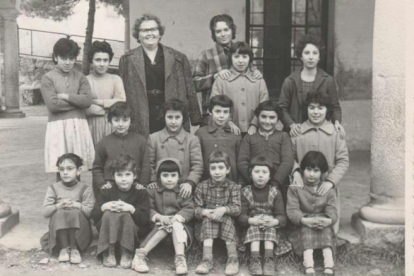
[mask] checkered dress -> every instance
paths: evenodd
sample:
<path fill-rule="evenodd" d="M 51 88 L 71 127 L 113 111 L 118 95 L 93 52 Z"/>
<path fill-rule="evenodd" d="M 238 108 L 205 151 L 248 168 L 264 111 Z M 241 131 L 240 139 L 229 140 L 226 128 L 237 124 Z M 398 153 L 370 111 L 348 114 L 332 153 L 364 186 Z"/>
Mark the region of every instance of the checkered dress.
<path fill-rule="evenodd" d="M 226 179 L 225 183 L 218 185 L 214 185 L 209 179 L 198 184 L 197 188 L 194 195 L 196 208 L 195 215 L 199 219 L 196 223 L 195 230 L 195 235 L 198 240 L 202 242 L 206 239 L 212 239 L 219 238 L 225 241 L 237 243 L 237 238 L 235 224 L 233 217 L 239 215 L 241 211 L 241 202 L 240 185 Z M 221 222 L 212 221 L 211 219 L 201 216 L 202 209 L 215 209 L 224 206 L 230 211 L 224 215 Z"/>
<path fill-rule="evenodd" d="M 292 248 L 291 244 L 283 237 L 285 236 L 280 234 L 281 230 L 274 227 L 268 228 L 263 230 L 256 226 L 251 225 L 247 230 L 244 236 L 244 244 L 250 243 L 256 241 L 273 241 L 277 245 L 275 248 L 275 255 L 281 255 L 289 252 Z M 268 200 L 267 202 L 255 202 L 252 191 L 251 186 L 247 186 L 241 190 L 243 194 L 249 203 L 249 216 L 253 217 L 261 214 L 274 216 L 272 212 L 275 198 L 278 192 L 276 187 L 270 185 Z"/>

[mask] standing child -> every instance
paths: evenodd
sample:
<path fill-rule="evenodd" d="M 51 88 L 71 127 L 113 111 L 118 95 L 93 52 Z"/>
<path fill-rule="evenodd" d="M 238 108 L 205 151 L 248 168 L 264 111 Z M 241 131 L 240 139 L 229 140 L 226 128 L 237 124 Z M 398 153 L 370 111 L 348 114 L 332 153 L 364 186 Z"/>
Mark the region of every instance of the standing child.
<path fill-rule="evenodd" d="M 211 98 L 209 105 L 209 113 L 211 116 L 210 124 L 197 130 L 195 134 L 200 140 L 203 156 L 204 165 L 203 180 L 210 178 L 209 170 L 208 159 L 212 152 L 218 150 L 226 152 L 229 156 L 231 169 L 228 178 L 233 181 L 238 182 L 237 163 L 237 157 L 241 141 L 241 136 L 233 134 L 230 128 L 227 124 L 233 111 L 233 102 L 227 95 L 218 95 Z"/>
<path fill-rule="evenodd" d="M 130 132 L 129 129 L 131 122 L 131 110 L 126 102 L 115 102 L 109 109 L 108 116 L 108 120 L 112 125 L 114 129 L 113 133 L 103 138 L 96 146 L 96 153 L 92 171 L 93 177 L 93 184 L 95 197 L 99 195 L 99 190 L 102 188 L 111 188 L 113 177 L 111 172 L 108 168 L 109 163 L 113 160 L 120 154 L 129 154 L 137 163 L 137 167 L 135 172 L 137 181 L 138 181 L 137 188 L 142 188 L 142 185 L 146 185 L 149 183 L 150 175 L 150 165 L 148 155 L 146 139 L 141 135 L 134 132 Z"/>
<path fill-rule="evenodd" d="M 181 176 L 183 182 L 179 185 L 180 189 L 180 196 L 188 197 L 192 194 L 193 190 L 200 180 L 203 172 L 203 163 L 201 149 L 199 139 L 194 135 L 185 131 L 182 124 L 188 121 L 188 108 L 183 102 L 177 99 L 173 99 L 163 104 L 163 117 L 165 120 L 165 128 L 158 132 L 151 134 L 148 139 L 148 147 L 151 170 L 151 181 L 150 188 L 157 188 L 157 181 L 156 166 L 157 162 L 165 158 L 173 157 L 180 161 L 181 169 Z"/>
<path fill-rule="evenodd" d="M 244 227 L 248 227 L 246 235 L 244 239 L 244 244 L 250 243 L 251 256 L 249 270 L 252 275 L 274 275 L 275 271 L 274 260 L 274 250 L 277 245 L 276 254 L 281 255 L 289 251 L 291 247 L 284 244 L 280 237 L 280 228 L 285 226 L 287 222 L 284 205 L 283 197 L 276 187 L 272 185 L 268 185 L 274 171 L 274 166 L 266 157 L 260 156 L 251 161 L 249 169 L 253 184 L 245 187 L 241 190 L 242 198 L 242 212 L 238 219 L 239 223 Z M 264 261 L 262 266 L 260 252 L 260 245 L 262 240 L 264 243 Z"/>
<path fill-rule="evenodd" d="M 252 135 L 245 136 L 242 142 L 238 158 L 238 166 L 239 174 L 243 177 L 242 181 L 246 184 L 251 183 L 251 178 L 249 174 L 249 166 L 250 160 L 259 156 L 265 156 L 272 164 L 274 168 L 274 173 L 270 181 L 270 184 L 274 185 L 281 191 L 285 201 L 287 190 L 285 184 L 288 180 L 288 177 L 291 172 L 294 163 L 291 140 L 288 134 L 282 131 L 276 130 L 276 125 L 283 115 L 281 110 L 275 101 L 265 101 L 256 108 L 255 113 L 259 122 L 259 131 Z"/>
<path fill-rule="evenodd" d="M 85 76 L 80 72 L 74 69 L 76 58 L 79 53 L 79 48 L 76 42 L 67 38 L 60 38 L 53 47 L 53 60 L 56 65 L 54 69 L 44 75 L 41 81 L 41 93 L 49 112 L 45 141 L 45 164 L 46 172 L 57 172 L 55 162 L 62 154 L 69 153 L 74 153 L 80 156 L 84 162 L 84 170 L 91 170 L 94 157 L 94 147 L 84 109 L 89 107 L 92 102 L 92 96 L 90 86 Z"/>
<path fill-rule="evenodd" d="M 325 157 L 321 152 L 311 151 L 306 153 L 301 162 L 300 167 L 304 182 L 304 187 L 290 186 L 288 192 L 287 215 L 293 224 L 297 226 L 295 230 L 291 235 L 291 239 L 295 252 L 299 255 L 303 255 L 304 260 L 305 274 L 311 275 L 315 275 L 313 255 L 314 249 L 322 249 L 324 260 L 324 271 L 325 275 L 333 275 L 334 271 L 333 250 L 335 247 L 335 237 L 333 227 L 338 218 L 337 213 L 337 203 L 334 191 L 331 188 L 326 194 L 320 194 L 318 191 L 323 184 L 323 175 L 328 172 L 328 163 Z"/>
<path fill-rule="evenodd" d="M 59 157 L 56 163 L 58 170 L 58 182 L 50 186 L 47 190 L 43 205 L 43 214 L 45 218 L 50 218 L 49 231 L 41 241 L 42 247 L 51 254 L 59 252 L 59 262 L 69 262 L 75 264 L 81 263 L 82 259 L 78 250 L 84 251 L 88 248 L 92 241 L 92 231 L 89 219 L 90 214 L 94 203 L 91 189 L 86 185 L 79 182 L 83 163 L 80 157 L 72 153 L 67 153 Z"/>
<path fill-rule="evenodd" d="M 239 269 L 238 254 L 236 249 L 237 239 L 234 217 L 237 217 L 241 211 L 241 204 L 240 185 L 239 185 L 225 177 L 230 171 L 230 162 L 227 154 L 220 151 L 215 151 L 210 155 L 208 163 L 211 177 L 209 179 L 199 183 L 195 192 L 195 217 L 199 220 L 196 229 L 199 233 L 195 236 L 203 243 L 203 255 L 202 262 L 196 267 L 196 273 L 201 274 L 207 274 L 213 267 L 213 257 L 212 253 L 213 247 L 213 240 L 219 238 L 225 241 L 227 249 L 228 258 L 225 271 L 225 275 L 233 275 L 237 274 Z"/>
<path fill-rule="evenodd" d="M 137 176 L 137 162 L 128 155 L 121 154 L 109 163 L 108 168 L 112 174 L 113 178 L 115 182 L 110 189 L 103 189 L 97 200 L 94 208 L 92 212 L 92 217 L 96 224 L 99 231 L 99 237 L 97 255 L 103 254 L 103 265 L 107 267 L 116 267 L 115 246 L 119 245 L 121 254 L 120 267 L 127 269 L 131 267 L 132 257 L 139 236 L 137 235 L 146 229 L 149 222 L 149 201 L 147 192 L 144 190 L 137 190 L 133 185 Z"/>
<path fill-rule="evenodd" d="M 253 53 L 247 42 L 236 42 L 231 45 L 228 55 L 228 59 L 231 66 L 231 76 L 226 81 L 219 76 L 215 81 L 211 93 L 211 97 L 224 94 L 230 97 L 234 103 L 234 111 L 232 120 L 229 124 L 235 134 L 240 134 L 240 130 L 244 136 L 247 132 L 250 136 L 255 133 L 257 129 L 257 119 L 254 115 L 254 110 L 260 103 L 269 99 L 268 91 L 264 79 L 256 79 L 251 69 L 251 65 L 253 61 Z"/>
<path fill-rule="evenodd" d="M 175 258 L 176 274 L 186 274 L 188 272 L 185 255 L 185 251 L 189 249 L 192 243 L 193 237 L 193 228 L 190 222 L 194 215 L 194 205 L 192 196 L 185 198 L 179 195 L 180 165 L 178 160 L 173 158 L 166 158 L 157 163 L 157 170 L 158 185 L 156 189 L 151 189 L 147 190 L 149 195 L 150 203 L 150 216 L 151 220 L 155 225 L 151 232 L 141 244 L 135 255 L 133 269 L 141 273 L 145 273 L 149 271 L 146 261 L 147 254 L 165 238 L 171 233 L 175 251 Z"/>

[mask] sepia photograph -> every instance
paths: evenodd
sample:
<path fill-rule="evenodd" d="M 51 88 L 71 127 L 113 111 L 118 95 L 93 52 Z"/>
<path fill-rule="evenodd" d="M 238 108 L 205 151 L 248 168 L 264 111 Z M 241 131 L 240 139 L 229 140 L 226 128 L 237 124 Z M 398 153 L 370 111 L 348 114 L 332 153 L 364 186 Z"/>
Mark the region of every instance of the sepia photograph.
<path fill-rule="evenodd" d="M 414 60 L 413 3 L 409 0 L 185 0 L 0 0 L 0 180 L 0 275 L 293 275 L 413 275 L 414 94 L 407 91 L 414 89 Z"/>

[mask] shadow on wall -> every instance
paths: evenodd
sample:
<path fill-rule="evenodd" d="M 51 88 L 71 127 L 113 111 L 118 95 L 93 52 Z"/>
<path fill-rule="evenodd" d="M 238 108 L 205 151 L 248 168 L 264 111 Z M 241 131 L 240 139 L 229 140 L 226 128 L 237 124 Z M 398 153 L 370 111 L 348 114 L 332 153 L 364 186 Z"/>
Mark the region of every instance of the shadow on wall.
<path fill-rule="evenodd" d="M 340 97 L 341 100 L 365 100 L 372 99 L 372 69 L 353 69 L 346 70 L 344 64 L 336 57 L 335 80 L 337 84 Z"/>

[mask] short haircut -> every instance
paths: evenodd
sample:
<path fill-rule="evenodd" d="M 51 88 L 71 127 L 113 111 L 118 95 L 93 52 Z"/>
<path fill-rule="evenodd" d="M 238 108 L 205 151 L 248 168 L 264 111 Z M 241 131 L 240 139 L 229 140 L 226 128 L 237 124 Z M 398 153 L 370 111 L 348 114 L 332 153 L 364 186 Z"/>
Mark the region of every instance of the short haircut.
<path fill-rule="evenodd" d="M 95 54 L 98 53 L 102 52 L 103 53 L 107 53 L 109 56 L 109 62 L 111 62 L 114 55 L 112 48 L 109 43 L 108 43 L 105 41 L 101 41 L 95 40 L 91 45 L 91 47 L 88 53 L 88 59 L 89 63 L 92 63 L 93 59 Z"/>
<path fill-rule="evenodd" d="M 56 61 L 57 56 L 69 58 L 76 58 L 80 52 L 80 48 L 76 42 L 71 39 L 67 38 L 60 38 L 55 44 L 53 48 L 53 54 L 52 58 L 54 63 L 57 64 L 57 59 Z"/>
<path fill-rule="evenodd" d="M 161 173 L 166 172 L 170 172 L 170 173 L 174 172 L 178 172 L 179 176 L 181 176 L 180 168 L 178 164 L 175 162 L 171 160 L 165 160 L 160 164 L 156 173 L 157 173 L 157 179 L 161 179 L 160 178 Z"/>
<path fill-rule="evenodd" d="M 322 60 L 325 56 L 325 48 L 324 44 L 320 38 L 316 36 L 308 34 L 305 35 L 299 40 L 296 46 L 295 53 L 296 57 L 300 59 L 302 56 L 303 51 L 307 44 L 311 44 L 318 48 L 320 56 L 320 60 Z"/>
<path fill-rule="evenodd" d="M 140 43 L 139 38 L 140 27 L 143 22 L 146 21 L 154 21 L 157 23 L 159 31 L 160 37 L 164 36 L 165 28 L 163 25 L 162 26 L 159 17 L 156 16 L 151 14 L 143 14 L 140 18 L 136 19 L 133 27 L 132 28 L 132 35 L 136 40 L 137 38 L 137 42 Z"/>
<path fill-rule="evenodd" d="M 229 97 L 226 95 L 218 95 L 214 96 L 210 99 L 209 106 L 208 110 L 211 112 L 215 106 L 219 106 L 227 108 L 227 107 L 230 108 L 230 112 L 232 111 L 234 106 L 233 102 L 230 97 Z"/>
<path fill-rule="evenodd" d="M 188 119 L 188 108 L 186 104 L 182 101 L 178 99 L 171 99 L 163 104 L 162 108 L 162 112 L 164 120 L 165 122 L 165 118 L 167 111 L 171 110 L 176 111 L 181 111 L 183 118 L 183 125 Z"/>
<path fill-rule="evenodd" d="M 229 64 L 232 66 L 232 58 L 233 54 L 248 55 L 249 57 L 249 65 L 251 65 L 253 61 L 253 54 L 252 50 L 249 45 L 246 42 L 240 41 L 232 44 L 229 50 L 228 57 Z"/>
<path fill-rule="evenodd" d="M 126 102 L 120 101 L 119 101 L 115 103 L 109 108 L 108 115 L 108 119 L 107 117 L 108 122 L 111 122 L 113 117 L 121 117 L 130 118 L 132 113 L 132 112 L 129 106 Z"/>
<path fill-rule="evenodd" d="M 270 175 L 270 179 L 272 178 L 274 173 L 275 173 L 275 168 L 273 164 L 269 159 L 264 156 L 259 156 L 254 158 L 250 161 L 249 168 L 249 174 L 251 177 L 251 174 L 255 166 L 265 166 L 269 168 Z"/>
<path fill-rule="evenodd" d="M 108 168 L 112 175 L 113 175 L 117 172 L 124 171 L 131 171 L 135 174 L 136 174 L 137 166 L 137 162 L 130 156 L 126 154 L 119 154 L 116 158 L 110 161 L 108 165 Z"/>
<path fill-rule="evenodd" d="M 230 159 L 227 153 L 226 153 L 222 151 L 215 151 L 211 153 L 208 159 L 208 163 L 209 165 L 213 163 L 217 163 L 221 162 L 225 163 L 226 167 L 226 168 L 230 168 Z"/>
<path fill-rule="evenodd" d="M 72 161 L 75 165 L 77 169 L 78 169 L 83 166 L 83 162 L 82 158 L 77 155 L 73 153 L 65 153 L 59 157 L 56 163 L 56 166 L 59 167 L 59 166 L 63 161 L 68 160 Z M 60 173 L 58 171 L 57 173 L 57 177 L 58 181 L 61 181 Z M 77 176 L 77 180 L 80 181 L 80 176 Z"/>
<path fill-rule="evenodd" d="M 231 16 L 226 14 L 221 14 L 213 17 L 210 21 L 210 25 L 211 35 L 214 42 L 216 42 L 217 41 L 215 33 L 215 30 L 217 22 L 225 22 L 232 31 L 232 39 L 235 39 L 236 35 L 236 30 L 237 28 Z"/>
<path fill-rule="evenodd" d="M 308 118 L 308 109 L 309 105 L 313 103 L 314 104 L 316 103 L 327 108 L 326 119 L 326 120 L 330 120 L 332 116 L 332 106 L 330 97 L 325 93 L 321 92 L 317 92 L 315 91 L 307 94 L 306 98 L 305 103 L 303 106 L 304 108 L 303 112 L 305 120 L 305 122 Z"/>
<path fill-rule="evenodd" d="M 328 168 L 328 163 L 324 154 L 318 151 L 308 151 L 302 159 L 301 163 L 300 164 L 300 168 L 302 172 L 307 168 L 319 168 L 323 174 L 327 172 L 328 172 L 329 166 Z"/>
<path fill-rule="evenodd" d="M 279 120 L 283 119 L 283 112 L 276 101 L 268 100 L 259 104 L 257 108 L 255 109 L 254 113 L 256 117 L 259 117 L 261 112 L 264 111 L 275 111 Z"/>

